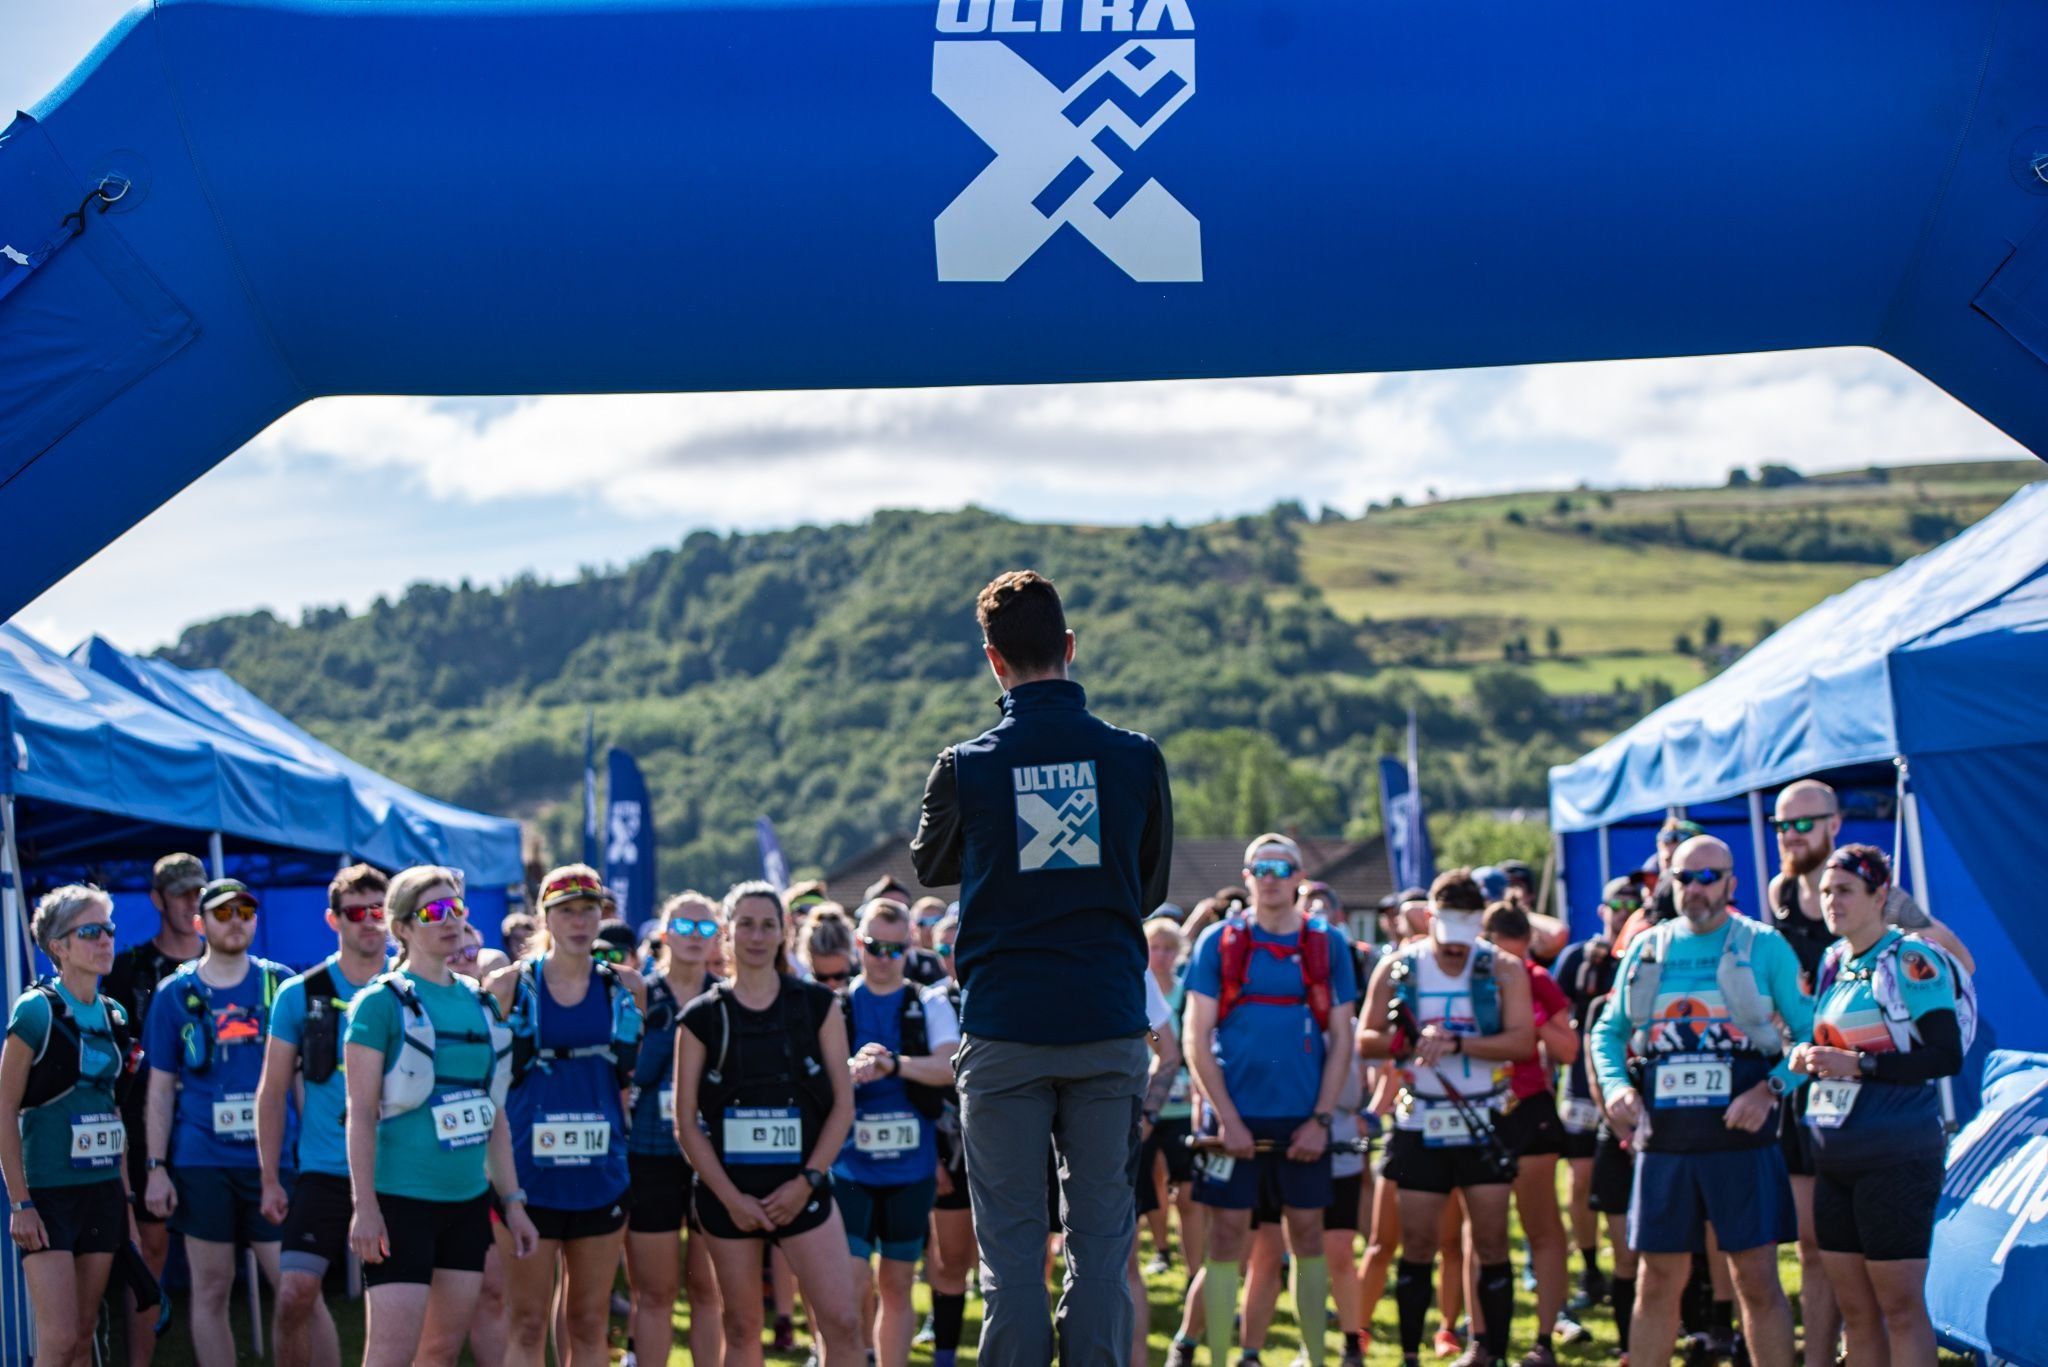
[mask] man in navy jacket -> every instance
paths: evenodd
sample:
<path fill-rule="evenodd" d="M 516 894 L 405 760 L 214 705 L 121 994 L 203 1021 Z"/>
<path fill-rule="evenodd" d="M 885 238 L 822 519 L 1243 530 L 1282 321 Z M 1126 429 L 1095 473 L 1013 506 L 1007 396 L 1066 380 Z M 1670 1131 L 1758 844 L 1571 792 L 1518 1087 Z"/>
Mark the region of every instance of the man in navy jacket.
<path fill-rule="evenodd" d="M 983 735 L 943 751 L 928 781 L 911 857 L 928 886 L 961 885 L 957 964 L 962 987 L 962 1045 L 956 1056 L 971 1202 L 985 1270 L 981 1362 L 990 1367 L 1044 1367 L 1055 1355 L 1042 1287 L 1048 1144 L 1057 1134 L 1067 1269 L 1059 1316 L 1059 1361 L 1123 1367 L 1135 1313 L 1124 1276 L 1136 1231 L 1132 1181 L 1147 1066 L 1144 915 L 1166 899 L 1172 846 L 1171 797 L 1163 758 L 1151 738 L 1110 726 L 1088 713 L 1083 689 L 1067 678 L 1075 644 L 1053 584 L 1033 571 L 1013 571 L 989 583 L 976 602 L 986 658 L 1003 690 L 1003 719 Z"/>

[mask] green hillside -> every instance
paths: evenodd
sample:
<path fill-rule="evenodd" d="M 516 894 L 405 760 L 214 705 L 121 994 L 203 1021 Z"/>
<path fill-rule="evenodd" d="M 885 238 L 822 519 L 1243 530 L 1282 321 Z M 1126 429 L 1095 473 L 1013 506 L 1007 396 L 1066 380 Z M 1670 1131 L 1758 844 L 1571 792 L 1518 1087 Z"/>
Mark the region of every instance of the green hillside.
<path fill-rule="evenodd" d="M 798 865 L 829 865 L 908 825 L 935 750 L 996 716 L 972 615 L 973 592 L 999 569 L 1033 564 L 1060 582 L 1081 641 L 1078 674 L 1106 715 L 1161 737 L 1174 770 L 1183 834 L 1223 834 L 1278 824 L 1361 834 L 1378 828 L 1372 764 L 1415 706 L 1425 735 L 1424 786 L 1436 809 L 1542 804 L 1546 767 L 1597 742 L 1827 595 L 1941 541 L 1988 512 L 2041 467 L 2016 461 L 1808 479 L 1771 471 L 1747 488 L 1518 494 L 1312 518 L 1295 504 L 1198 528 L 1029 525 L 975 509 L 943 514 L 884 512 L 860 524 L 733 536 L 699 533 L 631 564 L 551 584 L 527 577 L 498 587 L 418 585 L 359 614 L 314 608 L 293 626 L 262 612 L 191 626 L 165 655 L 183 665 L 222 667 L 325 739 L 431 793 L 536 819 L 555 851 L 572 847 L 585 709 L 595 708 L 599 741 L 634 751 L 655 789 L 665 885 L 716 885 L 753 867 L 753 820 L 770 814 Z"/>

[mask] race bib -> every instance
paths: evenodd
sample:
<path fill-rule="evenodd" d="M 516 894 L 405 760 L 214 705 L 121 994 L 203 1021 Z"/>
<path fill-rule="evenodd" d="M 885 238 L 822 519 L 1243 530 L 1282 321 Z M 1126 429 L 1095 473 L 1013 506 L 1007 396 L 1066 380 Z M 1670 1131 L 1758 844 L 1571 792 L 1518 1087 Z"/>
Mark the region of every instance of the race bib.
<path fill-rule="evenodd" d="M 856 1151 L 866 1156 L 878 1158 L 895 1157 L 917 1148 L 921 1132 L 920 1117 L 911 1112 L 894 1112 L 856 1118 L 854 1133 Z"/>
<path fill-rule="evenodd" d="M 1205 1178 L 1214 1183 L 1227 1183 L 1234 1172 L 1236 1159 L 1227 1153 L 1212 1152 L 1201 1156 Z"/>
<path fill-rule="evenodd" d="M 1183 1104 L 1189 1101 L 1191 1094 L 1191 1087 L 1188 1073 L 1183 1070 L 1178 1072 L 1170 1088 L 1167 1100 L 1169 1104 Z"/>
<path fill-rule="evenodd" d="M 1859 1080 L 1828 1079 L 1815 1081 L 1810 1085 L 1806 1115 L 1807 1122 L 1818 1128 L 1839 1128 L 1848 1120 L 1862 1084 Z"/>
<path fill-rule="evenodd" d="M 663 1124 L 672 1128 L 675 1117 L 675 1104 L 673 1086 L 663 1086 L 658 1093 L 658 1109 L 659 1117 Z"/>
<path fill-rule="evenodd" d="M 587 1166 L 608 1154 L 612 1131 L 611 1123 L 601 1112 L 545 1113 L 534 1122 L 531 1134 L 531 1156 L 542 1167 Z"/>
<path fill-rule="evenodd" d="M 488 1094 L 478 1088 L 446 1092 L 429 1107 L 437 1142 L 443 1150 L 454 1151 L 487 1143 L 496 1115 L 496 1109 Z"/>
<path fill-rule="evenodd" d="M 71 1124 L 70 1166 L 76 1169 L 97 1169 L 116 1167 L 125 1151 L 125 1128 L 118 1114 L 96 1113 L 77 1116 Z"/>
<path fill-rule="evenodd" d="M 224 1097 L 212 1103 L 212 1129 L 216 1138 L 235 1143 L 251 1143 L 255 1142 L 256 1108 L 254 1094 L 243 1093 Z"/>
<path fill-rule="evenodd" d="M 1600 1119 L 1599 1107 L 1589 1098 L 1567 1097 L 1563 1103 L 1559 1114 L 1566 1131 L 1577 1134 L 1594 1133 Z"/>
<path fill-rule="evenodd" d="M 1725 1106 L 1730 1101 L 1732 1086 L 1732 1065 L 1727 1059 L 1709 1055 L 1680 1055 L 1659 1061 L 1656 1066 L 1652 1105 L 1657 1108 Z"/>
<path fill-rule="evenodd" d="M 1453 1105 L 1426 1105 L 1421 1108 L 1422 1133 L 1425 1147 L 1445 1147 L 1470 1145 L 1473 1141 L 1473 1137 L 1464 1115 Z"/>
<path fill-rule="evenodd" d="M 800 1114 L 796 1108 L 728 1107 L 723 1120 L 723 1160 L 726 1164 L 767 1165 L 799 1165 L 803 1157 L 801 1145 L 802 1129 Z"/>

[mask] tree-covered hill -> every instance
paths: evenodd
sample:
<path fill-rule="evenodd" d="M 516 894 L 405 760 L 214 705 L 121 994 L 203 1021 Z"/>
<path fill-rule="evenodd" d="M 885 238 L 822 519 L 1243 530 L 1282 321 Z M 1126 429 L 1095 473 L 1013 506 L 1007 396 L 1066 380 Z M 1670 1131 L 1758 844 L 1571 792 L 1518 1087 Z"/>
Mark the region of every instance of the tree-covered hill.
<path fill-rule="evenodd" d="M 825 866 L 908 824 L 933 753 L 996 717 L 972 610 L 974 591 L 1000 569 L 1033 565 L 1059 582 L 1080 641 L 1077 674 L 1105 715 L 1160 736 L 1174 768 L 1184 834 L 1230 833 L 1285 821 L 1309 830 L 1368 832 L 1379 825 L 1371 763 L 1415 706 L 1425 735 L 1425 788 L 1436 807 L 1541 805 L 1545 771 L 1705 674 L 1767 626 L 1975 521 L 2039 468 L 2028 462 L 1714 490 L 1514 495 L 1312 519 L 1294 504 L 1200 528 L 1027 525 L 976 509 L 940 514 L 883 512 L 860 524 L 732 536 L 698 533 L 629 565 L 552 584 L 529 578 L 490 588 L 420 584 L 359 614 L 315 608 L 293 626 L 263 612 L 191 626 L 165 654 L 182 665 L 222 667 L 298 721 L 367 762 L 438 796 L 538 819 L 556 851 L 572 848 L 585 710 L 594 707 L 599 741 L 633 751 L 655 789 L 665 885 L 714 885 L 754 868 L 753 819 L 771 815 L 794 863 Z"/>

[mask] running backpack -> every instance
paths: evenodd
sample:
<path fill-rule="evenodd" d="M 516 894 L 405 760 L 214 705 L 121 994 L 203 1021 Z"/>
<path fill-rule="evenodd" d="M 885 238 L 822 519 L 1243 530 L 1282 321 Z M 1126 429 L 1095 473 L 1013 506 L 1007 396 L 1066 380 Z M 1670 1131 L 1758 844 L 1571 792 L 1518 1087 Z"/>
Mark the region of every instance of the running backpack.
<path fill-rule="evenodd" d="M 799 1004 L 800 983 L 786 978 L 779 990 L 775 1007 L 784 1063 L 793 1089 L 800 1101 L 812 1107 L 814 1121 L 821 1121 L 831 1110 L 835 1101 L 832 1084 L 817 1034 L 817 1024 L 807 1017 L 799 1021 L 792 1014 L 792 1007 Z M 716 1002 L 720 1024 L 720 1044 L 715 1053 L 707 1052 L 706 1067 L 700 1084 L 698 1102 L 700 1115 L 708 1117 L 720 1116 L 752 1079 L 726 1077 L 734 1036 L 731 1013 L 734 990 L 730 981 L 718 981 L 709 994 Z"/>
<path fill-rule="evenodd" d="M 20 1104 L 22 1111 L 43 1106 L 67 1097 L 80 1084 L 84 1032 L 72 1014 L 68 1004 L 53 982 L 36 983 L 30 990 L 43 996 L 50 1010 L 50 1025 L 41 1047 L 34 1055 Z M 140 1071 L 143 1055 L 139 1039 L 131 1037 L 125 1012 L 119 1003 L 103 995 L 110 1035 L 120 1066 L 111 1084 L 117 1104 L 125 1099 Z"/>
<path fill-rule="evenodd" d="M 536 1067 L 545 1068 L 553 1061 L 581 1057 L 609 1057 L 620 1089 L 632 1085 L 645 1023 L 643 1013 L 613 965 L 599 962 L 593 965 L 605 990 L 611 1021 L 611 1042 L 571 1048 L 541 1048 L 538 1043 L 540 999 L 536 978 L 541 960 L 522 960 L 519 966 L 510 1021 L 512 1034 L 511 1081 L 516 1086 Z"/>
<path fill-rule="evenodd" d="M 931 1054 L 924 1010 L 918 985 L 906 978 L 899 995 L 899 1055 L 922 1056 Z M 954 1095 L 953 1088 L 927 1085 L 902 1078 L 908 1099 L 915 1110 L 928 1119 L 936 1119 Z M 849 1048 L 856 1048 L 850 986 L 836 995 L 847 1029 Z"/>
<path fill-rule="evenodd" d="M 218 1044 L 217 1027 L 211 1007 L 213 990 L 199 974 L 199 960 L 192 960 L 181 967 L 157 989 L 170 992 L 187 1019 L 179 1029 L 182 1071 L 202 1075 L 210 1070 Z M 261 1006 L 266 1022 L 278 990 L 289 975 L 283 967 L 264 960 L 254 960 L 253 965 L 262 975 Z"/>
<path fill-rule="evenodd" d="M 1239 1004 L 1306 1005 L 1320 1030 L 1326 1028 L 1332 1004 L 1330 984 L 1330 935 L 1327 927 L 1313 919 L 1304 919 L 1295 948 L 1257 941 L 1250 923 L 1236 917 L 1223 922 L 1220 947 L 1220 994 L 1218 1000 L 1217 1023 L 1218 1027 Z M 1303 981 L 1303 995 L 1287 996 L 1248 993 L 1245 989 L 1254 950 L 1267 953 L 1278 959 L 1299 961 Z"/>
<path fill-rule="evenodd" d="M 339 1067 L 341 1026 L 347 1005 L 336 996 L 336 987 L 329 963 L 324 963 L 303 979 L 306 1004 L 299 1054 L 301 1070 L 305 1081 L 311 1084 L 323 1083 L 333 1076 Z"/>
<path fill-rule="evenodd" d="M 1783 1053 L 1787 1042 L 1772 1002 L 1760 991 L 1753 966 L 1756 945 L 1766 926 L 1731 910 L 1727 920 L 1728 931 L 1716 969 L 1717 984 L 1731 1021 L 1757 1050 L 1767 1055 Z M 1623 1010 L 1631 1025 L 1631 1048 L 1640 1056 L 1650 1055 L 1648 1032 L 1661 982 L 1662 958 L 1680 923 L 1664 922 L 1644 933 L 1645 943 L 1624 981 L 1617 984 Z"/>
<path fill-rule="evenodd" d="M 1503 1026 L 1496 966 L 1496 952 L 1490 944 L 1480 942 L 1472 946 L 1467 992 L 1472 1006 L 1477 1036 L 1484 1037 L 1501 1033 Z M 1416 967 L 1419 954 L 1433 952 L 1430 944 L 1418 944 L 1396 952 L 1389 974 L 1392 987 L 1404 1017 L 1419 1030 L 1421 1020 L 1419 991 L 1416 980 Z"/>
<path fill-rule="evenodd" d="M 452 976 L 475 996 L 486 1027 L 483 1035 L 469 1032 L 448 1035 L 449 1042 L 489 1044 L 493 1060 L 489 1075 L 475 1080 L 441 1079 L 436 1068 L 437 1033 L 430 1015 L 402 973 L 394 972 L 381 977 L 355 999 L 359 1001 L 378 985 L 386 987 L 398 999 L 402 1034 L 397 1061 L 386 1069 L 382 1081 L 380 1120 L 387 1120 L 418 1108 L 430 1099 L 438 1082 L 455 1082 L 487 1090 L 495 1107 L 502 1108 L 510 1083 L 512 1036 L 501 1015 L 495 998 L 459 975 Z"/>
<path fill-rule="evenodd" d="M 1931 956 L 1948 969 L 1955 984 L 1956 1014 L 1963 1052 L 1967 1054 L 1974 1042 L 1978 1023 L 1978 1005 L 1972 977 L 1947 948 L 1914 934 L 1902 933 L 1880 952 L 1872 968 L 1872 991 L 1896 1050 L 1904 1053 L 1921 1040 L 1899 983 L 1900 961 L 1906 947 Z M 1839 977 L 1851 951 L 1846 940 L 1837 940 L 1827 949 L 1817 977 L 1815 999 L 1819 1000 Z"/>

